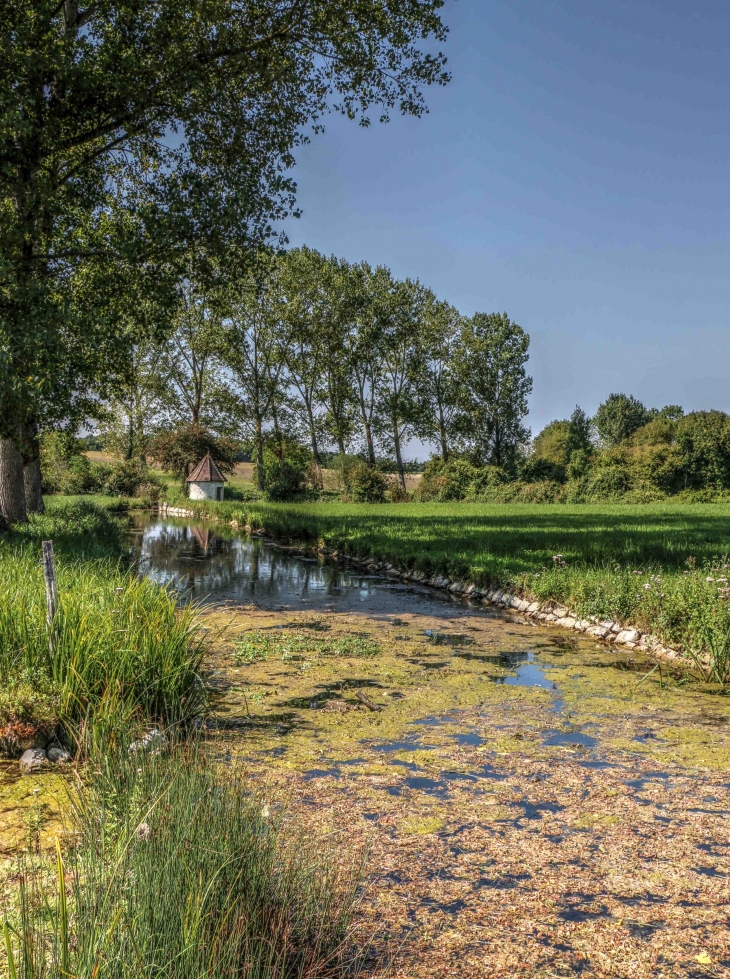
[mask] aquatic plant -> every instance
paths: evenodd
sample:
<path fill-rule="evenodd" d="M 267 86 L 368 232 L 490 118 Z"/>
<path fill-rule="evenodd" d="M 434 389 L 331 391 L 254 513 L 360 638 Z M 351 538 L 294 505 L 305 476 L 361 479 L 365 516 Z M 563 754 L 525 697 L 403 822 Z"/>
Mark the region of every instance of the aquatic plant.
<path fill-rule="evenodd" d="M 309 979 L 336 975 L 352 956 L 351 925 L 360 877 L 360 863 L 341 866 L 330 843 L 299 830 L 236 776 L 226 777 L 215 771 L 197 747 L 188 745 L 165 755 L 130 756 L 122 751 L 97 762 L 75 800 L 73 831 L 75 843 L 65 855 L 58 848 L 54 892 L 49 890 L 47 873 L 27 862 L 23 870 L 17 913 L 4 927 L 10 975 L 17 979 L 45 979 L 52 976 L 93 976 L 97 979 L 137 979 L 141 976 L 182 979 L 240 976 L 255 979 Z"/>

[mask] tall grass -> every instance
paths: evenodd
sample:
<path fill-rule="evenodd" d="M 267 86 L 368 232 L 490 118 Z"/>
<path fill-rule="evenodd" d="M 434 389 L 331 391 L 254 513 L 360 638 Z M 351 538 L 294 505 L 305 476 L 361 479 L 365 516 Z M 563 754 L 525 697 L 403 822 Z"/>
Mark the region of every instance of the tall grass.
<path fill-rule="evenodd" d="M 113 556 L 88 558 L 82 557 L 85 546 L 94 554 L 112 555 L 120 532 L 105 513 L 101 519 L 86 504 L 80 516 L 95 520 L 101 533 L 94 537 L 67 526 L 68 513 L 43 518 L 30 527 L 25 540 L 17 536 L 0 547 L 0 728 L 6 727 L 5 741 L 11 746 L 13 726 L 41 725 L 47 732 L 57 723 L 66 740 L 80 744 L 95 738 L 106 738 L 128 726 L 152 721 L 167 724 L 187 719 L 201 708 L 202 688 L 198 675 L 204 648 L 194 608 L 177 610 L 174 597 L 149 581 L 136 579 Z M 36 538 L 46 535 L 59 541 L 57 565 L 59 608 L 51 631 L 47 628 L 44 585 Z"/>
<path fill-rule="evenodd" d="M 55 894 L 26 868 L 18 916 L 5 930 L 8 960 L 20 979 L 73 976 L 91 979 L 286 979 L 334 976 L 347 964 L 351 922 L 359 878 L 358 866 L 340 867 L 331 846 L 300 833 L 280 815 L 276 816 L 241 780 L 216 774 L 192 745 L 167 757 L 117 755 L 96 769 L 77 798 L 75 809 L 75 843 L 64 860 L 58 853 Z"/>

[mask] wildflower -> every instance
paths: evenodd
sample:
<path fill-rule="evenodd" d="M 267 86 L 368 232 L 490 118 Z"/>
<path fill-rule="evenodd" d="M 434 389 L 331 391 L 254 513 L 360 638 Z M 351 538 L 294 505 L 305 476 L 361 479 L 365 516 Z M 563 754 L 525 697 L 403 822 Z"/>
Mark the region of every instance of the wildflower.
<path fill-rule="evenodd" d="M 705 582 L 712 583 L 714 580 L 714 578 L 710 576 L 707 576 L 705 580 L 707 581 Z"/>
<path fill-rule="evenodd" d="M 651 584 L 649 583 L 645 583 L 643 586 L 644 590 L 647 590 L 651 588 Z"/>

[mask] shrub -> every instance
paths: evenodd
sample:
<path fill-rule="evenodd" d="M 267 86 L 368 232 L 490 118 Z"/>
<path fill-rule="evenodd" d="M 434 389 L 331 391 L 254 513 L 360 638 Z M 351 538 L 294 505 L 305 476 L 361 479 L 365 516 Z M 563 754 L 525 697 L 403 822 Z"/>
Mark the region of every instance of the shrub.
<path fill-rule="evenodd" d="M 381 503 L 385 501 L 388 481 L 384 474 L 374 467 L 361 462 L 351 474 L 351 483 L 350 487 L 351 497 L 354 502 L 371 503 Z"/>
<path fill-rule="evenodd" d="M 274 502 L 281 502 L 294 499 L 305 491 L 311 465 L 311 456 L 306 450 L 299 446 L 290 446 L 286 455 L 281 459 L 269 449 L 264 450 L 264 491 L 267 499 Z"/>

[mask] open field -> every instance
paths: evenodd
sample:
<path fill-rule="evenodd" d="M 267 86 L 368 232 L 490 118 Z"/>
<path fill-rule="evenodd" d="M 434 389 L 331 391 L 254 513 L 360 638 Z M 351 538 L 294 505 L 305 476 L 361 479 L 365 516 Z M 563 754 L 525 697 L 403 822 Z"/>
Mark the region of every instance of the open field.
<path fill-rule="evenodd" d="M 500 584 L 531 598 L 559 601 L 583 617 L 612 618 L 654 633 L 667 643 L 699 656 L 710 652 L 724 659 L 728 679 L 730 624 L 728 573 L 730 567 L 730 507 L 722 505 L 575 506 L 551 505 L 416 504 L 380 505 L 318 503 L 282 504 L 193 503 L 194 511 L 258 528 L 280 540 L 315 545 L 322 543 L 340 554 L 360 559 L 377 558 L 399 567 L 484 584 Z"/>

